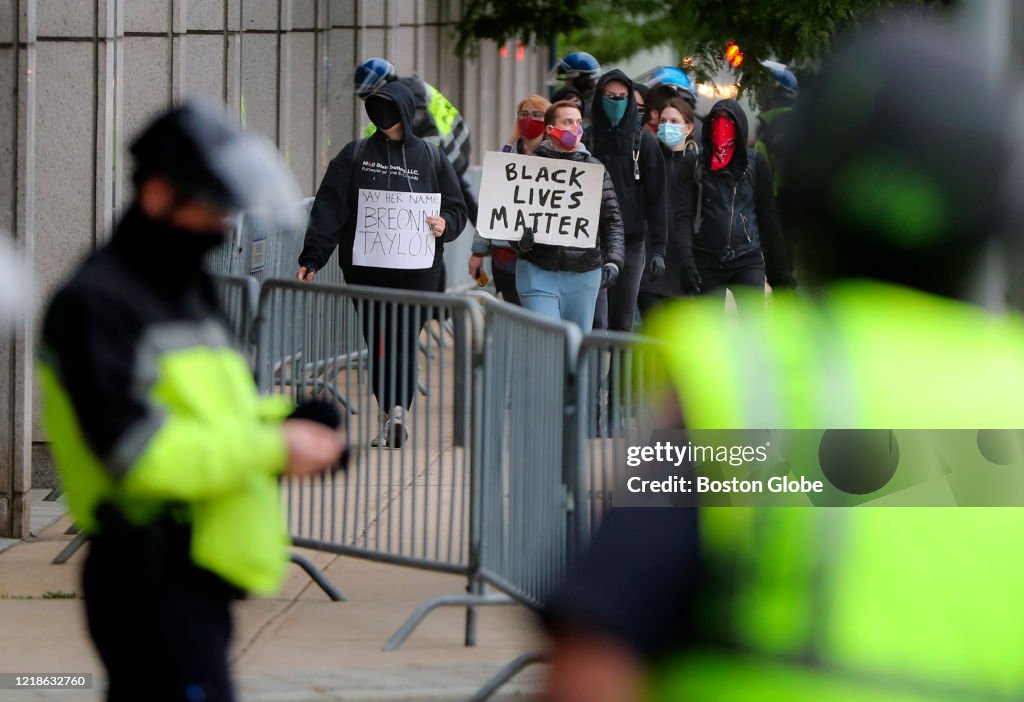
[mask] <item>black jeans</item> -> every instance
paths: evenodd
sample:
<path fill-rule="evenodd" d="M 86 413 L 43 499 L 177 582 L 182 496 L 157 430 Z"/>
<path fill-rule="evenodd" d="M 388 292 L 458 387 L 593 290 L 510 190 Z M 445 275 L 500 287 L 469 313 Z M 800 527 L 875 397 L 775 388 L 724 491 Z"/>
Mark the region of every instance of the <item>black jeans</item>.
<path fill-rule="evenodd" d="M 210 572 L 197 568 L 188 559 L 188 534 L 154 539 L 138 529 L 105 529 L 105 535 L 93 536 L 83 570 L 83 589 L 89 632 L 108 673 L 108 702 L 151 700 L 158 702 L 186 702 L 197 698 L 209 702 L 231 702 L 235 699 L 229 668 L 229 646 L 232 634 L 231 603 L 238 592 Z"/>
<path fill-rule="evenodd" d="M 760 291 L 760 298 L 764 297 L 765 277 L 765 264 L 760 250 L 727 262 L 720 262 L 717 258 L 704 256 L 699 253 L 695 257 L 698 270 L 702 280 L 702 294 L 719 297 L 724 303 L 726 289 L 732 289 L 735 298 L 742 298 L 749 295 L 754 291 Z M 737 299 L 738 310 L 742 303 Z"/>
<path fill-rule="evenodd" d="M 635 311 L 641 281 L 646 265 L 645 244 L 644 239 L 633 241 L 627 241 L 625 247 L 625 262 L 615 285 L 599 292 L 595 314 L 594 328 L 625 332 L 633 331 Z"/>
<path fill-rule="evenodd" d="M 522 306 L 516 286 L 516 275 L 514 267 L 510 272 L 492 264 L 492 270 L 496 290 L 502 297 L 504 301 L 515 305 Z"/>

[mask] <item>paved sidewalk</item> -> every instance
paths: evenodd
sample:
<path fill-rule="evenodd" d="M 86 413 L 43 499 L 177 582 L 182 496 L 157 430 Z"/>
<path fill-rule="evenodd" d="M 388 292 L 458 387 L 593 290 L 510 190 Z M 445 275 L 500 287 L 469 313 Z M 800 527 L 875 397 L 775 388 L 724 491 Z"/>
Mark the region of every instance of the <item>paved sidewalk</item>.
<path fill-rule="evenodd" d="M 461 645 L 464 627 L 464 609 L 435 610 L 399 651 L 386 653 L 380 647 L 421 601 L 436 595 L 464 592 L 463 578 L 308 551 L 303 551 L 345 594 L 349 602 L 331 603 L 303 572 L 294 567 L 280 598 L 250 600 L 238 604 L 233 659 L 242 702 L 296 702 L 336 700 L 377 702 L 465 700 L 509 660 L 543 645 L 530 614 L 520 606 L 479 608 L 478 646 L 470 649 Z M 32 538 L 0 552 L 0 672 L 94 673 L 98 678 L 102 670 L 85 632 L 78 580 L 84 549 L 62 567 L 49 562 L 73 538 L 64 534 L 70 520 L 64 516 Z M 70 702 L 101 699 L 102 681 L 92 691 L 0 692 L 0 700 L 44 700 Z M 539 667 L 525 671 L 492 700 L 529 700 L 539 688 L 544 670 Z"/>

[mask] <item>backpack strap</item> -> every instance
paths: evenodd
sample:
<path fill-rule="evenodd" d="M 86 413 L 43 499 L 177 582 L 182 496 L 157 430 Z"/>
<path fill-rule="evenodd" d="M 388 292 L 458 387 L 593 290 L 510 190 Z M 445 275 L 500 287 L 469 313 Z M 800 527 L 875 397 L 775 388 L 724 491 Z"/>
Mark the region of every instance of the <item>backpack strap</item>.
<path fill-rule="evenodd" d="M 355 147 L 353 153 L 353 163 L 360 166 L 360 157 L 363 150 L 369 137 L 364 137 L 356 140 Z"/>

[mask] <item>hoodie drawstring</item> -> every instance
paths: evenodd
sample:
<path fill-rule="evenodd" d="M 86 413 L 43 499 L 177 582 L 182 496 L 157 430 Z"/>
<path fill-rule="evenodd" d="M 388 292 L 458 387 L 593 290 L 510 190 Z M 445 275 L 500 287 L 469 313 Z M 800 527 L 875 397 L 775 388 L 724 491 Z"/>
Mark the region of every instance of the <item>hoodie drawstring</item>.
<path fill-rule="evenodd" d="M 391 161 L 390 158 L 390 145 L 391 141 L 385 136 L 386 142 L 386 149 L 388 165 L 387 172 L 387 189 L 390 190 Z"/>
<path fill-rule="evenodd" d="M 409 171 L 407 167 L 405 151 L 405 146 L 404 141 L 401 148 L 402 158 L 402 164 L 404 171 L 406 181 L 409 188 L 409 193 L 413 192 L 413 189 L 409 175 Z M 427 147 L 432 148 L 428 142 Z"/>

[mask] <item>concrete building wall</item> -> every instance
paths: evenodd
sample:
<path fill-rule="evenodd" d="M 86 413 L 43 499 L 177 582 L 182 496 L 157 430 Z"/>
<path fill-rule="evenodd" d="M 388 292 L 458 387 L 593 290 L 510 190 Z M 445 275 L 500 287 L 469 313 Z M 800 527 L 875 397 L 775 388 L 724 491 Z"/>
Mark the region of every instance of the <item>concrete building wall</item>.
<path fill-rule="evenodd" d="M 32 343 L 37 332 L 39 308 L 81 257 L 107 238 L 111 225 L 132 199 L 128 145 L 153 115 L 175 102 L 198 95 L 225 103 L 247 128 L 268 136 L 284 153 L 306 195 L 313 194 L 331 158 L 366 125 L 365 115 L 346 82 L 357 60 L 374 55 L 389 57 L 403 75 L 415 72 L 447 95 L 461 110 L 472 131 L 477 164 L 485 150 L 499 148 L 514 123 L 513 107 L 519 95 L 541 91 L 547 56 L 546 48 L 519 51 L 512 43 L 503 58 L 494 44 L 482 46 L 478 61 L 461 60 L 453 54 L 452 25 L 462 9 L 459 0 L 0 0 L 0 227 L 10 231 L 32 260 L 38 311 L 10 337 L 0 338 L 0 536 L 21 536 L 28 526 L 24 496 L 32 481 L 32 443 L 44 442 L 32 379 Z"/>

